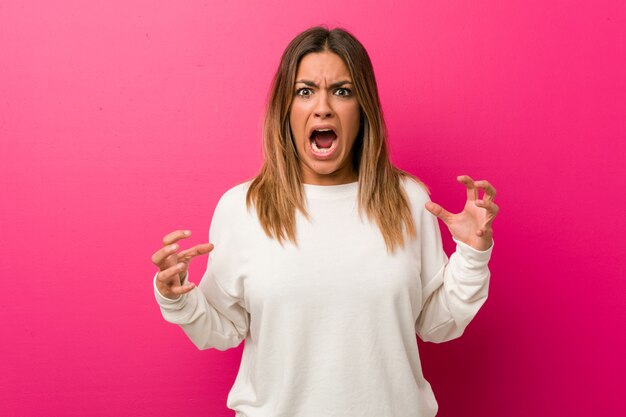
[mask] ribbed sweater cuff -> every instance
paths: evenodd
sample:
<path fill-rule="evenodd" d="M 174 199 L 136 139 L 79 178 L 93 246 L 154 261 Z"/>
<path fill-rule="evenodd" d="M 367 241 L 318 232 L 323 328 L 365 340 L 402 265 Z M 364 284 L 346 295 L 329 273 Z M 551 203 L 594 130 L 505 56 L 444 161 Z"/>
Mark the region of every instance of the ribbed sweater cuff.
<path fill-rule="evenodd" d="M 456 244 L 456 254 L 463 260 L 460 266 L 465 273 L 468 279 L 476 273 L 479 274 L 486 269 L 492 253 L 494 245 L 493 240 L 491 245 L 487 250 L 481 251 L 477 250 L 469 245 L 454 238 L 453 239 Z"/>

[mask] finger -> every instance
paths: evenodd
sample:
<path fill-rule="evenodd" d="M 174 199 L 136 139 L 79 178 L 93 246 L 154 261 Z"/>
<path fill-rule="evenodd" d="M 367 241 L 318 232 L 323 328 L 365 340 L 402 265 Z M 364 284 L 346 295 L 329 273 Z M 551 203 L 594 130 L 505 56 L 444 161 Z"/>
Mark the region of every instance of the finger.
<path fill-rule="evenodd" d="M 466 186 L 467 192 L 467 200 L 472 201 L 476 200 L 477 196 L 477 191 L 474 182 L 470 176 L 466 175 L 462 175 L 457 177 L 457 181 L 458 181 Z"/>
<path fill-rule="evenodd" d="M 180 284 L 180 279 L 178 274 L 184 271 L 186 268 L 185 264 L 181 262 L 173 266 L 163 270 L 157 273 L 157 279 L 161 282 L 169 286 L 178 285 Z"/>
<path fill-rule="evenodd" d="M 425 204 L 425 208 L 431 213 L 443 221 L 447 223 L 447 221 L 452 215 L 452 214 L 436 203 L 432 202 L 433 201 L 429 201 Z"/>
<path fill-rule="evenodd" d="M 494 199 L 496 194 L 496 190 L 489 182 L 485 180 L 480 180 L 482 181 L 477 181 L 474 183 L 476 187 L 484 190 L 484 194 L 483 199 L 486 200 L 492 200 Z"/>
<path fill-rule="evenodd" d="M 193 247 L 180 252 L 178 255 L 179 259 L 183 259 L 188 262 L 193 257 L 206 254 L 212 251 L 214 247 L 214 245 L 210 243 L 206 243 L 204 244 L 200 244 Z"/>
<path fill-rule="evenodd" d="M 493 201 L 487 200 L 477 200 L 476 199 L 475 204 L 479 207 L 486 209 L 490 215 L 490 223 L 495 217 L 499 211 L 499 206 L 495 203 Z"/>
<path fill-rule="evenodd" d="M 153 254 L 151 259 L 154 264 L 160 267 L 167 266 L 163 263 L 167 257 L 173 254 L 179 249 L 179 245 L 175 243 L 170 245 L 163 247 Z"/>
<path fill-rule="evenodd" d="M 173 294 L 177 295 L 181 295 L 186 293 L 190 291 L 195 288 L 195 284 L 193 283 L 188 283 L 188 284 L 176 286 L 171 287 L 170 290 Z"/>
<path fill-rule="evenodd" d="M 180 295 L 184 294 L 194 289 L 197 286 L 193 283 L 189 282 L 184 285 L 180 285 L 176 283 L 172 285 L 166 284 L 157 285 L 160 294 L 166 298 L 175 299 Z"/>
<path fill-rule="evenodd" d="M 485 226 L 476 231 L 476 235 L 484 239 L 491 239 L 493 234 L 493 230 L 491 227 Z"/>
<path fill-rule="evenodd" d="M 476 200 L 476 205 L 479 207 L 484 207 L 487 212 L 487 221 L 483 224 L 490 227 L 497 215 L 500 209 L 497 204 L 492 201 Z"/>
<path fill-rule="evenodd" d="M 191 236 L 191 231 L 189 230 L 177 230 L 168 234 L 164 237 L 163 237 L 162 241 L 165 246 L 174 243 L 183 238 L 187 238 Z"/>

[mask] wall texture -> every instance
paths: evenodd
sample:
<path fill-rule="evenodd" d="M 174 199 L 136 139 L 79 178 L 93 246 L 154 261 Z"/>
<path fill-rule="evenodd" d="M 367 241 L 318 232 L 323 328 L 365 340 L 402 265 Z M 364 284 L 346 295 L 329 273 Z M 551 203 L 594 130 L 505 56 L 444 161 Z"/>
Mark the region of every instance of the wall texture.
<path fill-rule="evenodd" d="M 318 23 L 348 28 L 367 46 L 376 70 L 395 163 L 423 179 L 431 187 L 433 200 L 454 211 L 462 208 L 465 193 L 454 177 L 466 173 L 496 185 L 501 213 L 496 222 L 490 298 L 462 339 L 438 345 L 420 343 L 425 372 L 440 402 L 440 416 L 619 416 L 624 410 L 625 343 L 624 192 L 626 121 L 626 7 L 622 0 L 576 1 L 511 0 L 378 2 L 366 0 L 301 2 L 111 0 L 106 2 L 22 0 L 0 4 L 0 272 L 1 277 L 0 414 L 15 416 L 233 416 L 224 405 L 237 370 L 242 347 L 227 352 L 196 350 L 180 329 L 163 321 L 152 295 L 150 257 L 168 231 L 187 227 L 195 233 L 189 245 L 205 241 L 214 205 L 224 190 L 255 175 L 261 163 L 260 127 L 267 91 L 282 50 L 296 33 Z M 192 265 L 192 280 L 198 280 L 205 268 L 204 259 Z M 444 226 L 446 250 L 454 249 Z"/>

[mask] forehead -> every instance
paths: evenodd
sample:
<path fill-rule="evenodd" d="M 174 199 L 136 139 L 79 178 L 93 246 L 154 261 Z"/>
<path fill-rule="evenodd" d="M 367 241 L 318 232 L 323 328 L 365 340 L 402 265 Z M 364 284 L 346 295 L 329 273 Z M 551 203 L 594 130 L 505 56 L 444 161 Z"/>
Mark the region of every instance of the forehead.
<path fill-rule="evenodd" d="M 324 52 L 309 53 L 302 58 L 298 66 L 296 77 L 297 80 L 302 79 L 306 79 L 314 81 L 319 81 L 326 79 L 330 81 L 338 79 L 349 79 L 350 75 L 349 71 L 343 59 L 336 54 L 328 51 L 322 51 Z"/>

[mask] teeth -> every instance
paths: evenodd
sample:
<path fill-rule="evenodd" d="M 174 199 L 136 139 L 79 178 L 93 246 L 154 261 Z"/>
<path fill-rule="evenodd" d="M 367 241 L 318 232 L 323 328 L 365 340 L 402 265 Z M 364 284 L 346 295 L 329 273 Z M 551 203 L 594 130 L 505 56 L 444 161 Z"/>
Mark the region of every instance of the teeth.
<path fill-rule="evenodd" d="M 322 129 L 314 129 L 313 133 L 314 132 L 316 131 L 319 132 L 324 132 L 331 131 L 333 130 L 329 128 L 326 128 Z"/>
<path fill-rule="evenodd" d="M 318 148 L 318 147 L 314 141 L 311 142 L 312 147 L 315 152 L 324 154 L 329 152 L 334 149 L 334 142 L 333 145 L 331 147 L 327 148 Z"/>

